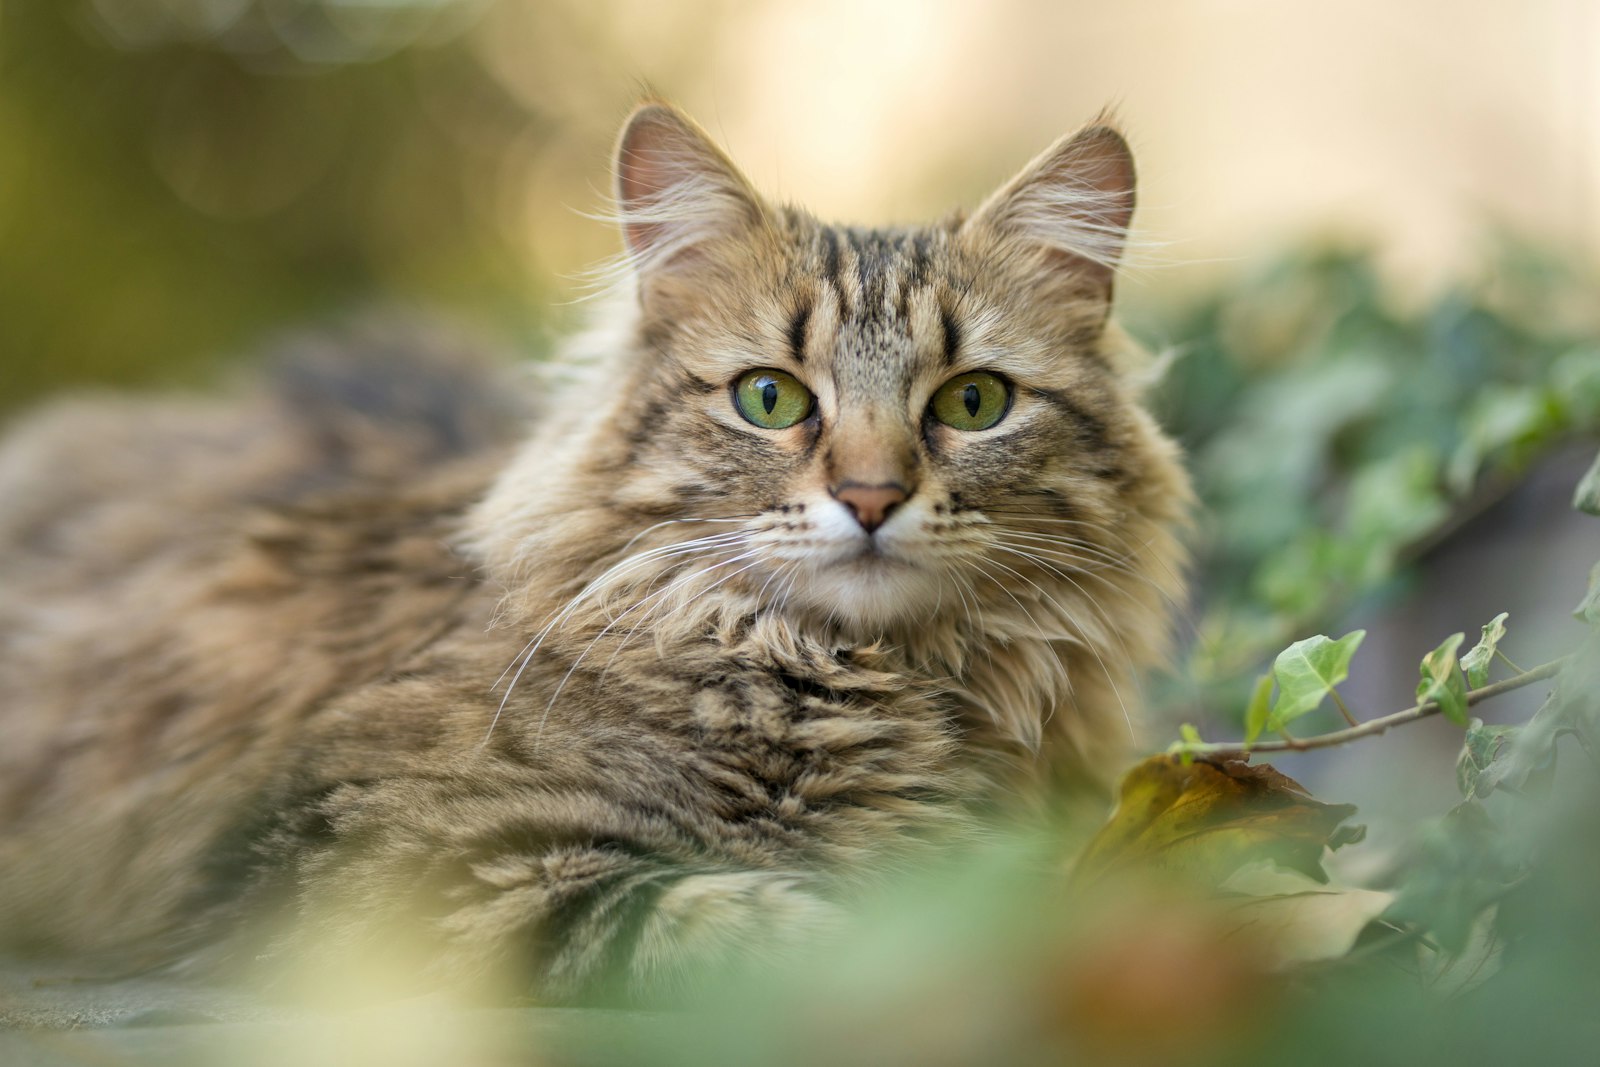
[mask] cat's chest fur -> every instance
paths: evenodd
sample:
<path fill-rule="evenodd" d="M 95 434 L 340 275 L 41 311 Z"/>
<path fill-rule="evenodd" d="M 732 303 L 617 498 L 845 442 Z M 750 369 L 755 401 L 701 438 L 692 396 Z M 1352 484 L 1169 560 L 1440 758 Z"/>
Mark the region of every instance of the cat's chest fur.
<path fill-rule="evenodd" d="M 524 664 L 525 631 L 492 625 L 493 590 L 483 587 L 465 605 L 450 632 L 385 676 L 359 688 L 325 710 L 298 743 L 299 755 L 288 761 L 295 792 L 327 805 L 328 786 L 356 779 L 368 784 L 427 776 L 493 795 L 498 817 L 514 824 L 555 796 L 581 796 L 592 812 L 655 823 L 692 853 L 772 866 L 882 859 L 966 824 L 974 806 L 992 798 L 1000 782 L 978 766 L 994 753 L 992 740 L 978 737 L 948 678 L 913 669 L 894 651 L 821 640 L 772 617 L 736 616 L 663 647 L 629 634 L 578 631 L 547 642 Z M 364 786 L 347 790 L 330 808 L 358 797 Z"/>

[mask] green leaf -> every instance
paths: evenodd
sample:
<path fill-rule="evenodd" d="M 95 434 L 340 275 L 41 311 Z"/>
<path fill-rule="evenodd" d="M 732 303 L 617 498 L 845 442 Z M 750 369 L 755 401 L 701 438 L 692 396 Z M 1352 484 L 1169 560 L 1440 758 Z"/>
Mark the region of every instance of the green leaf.
<path fill-rule="evenodd" d="M 1470 721 L 1463 746 L 1456 765 L 1457 782 L 1463 796 L 1469 799 L 1488 796 L 1503 780 L 1509 763 L 1501 758 L 1507 753 L 1520 728 L 1512 725 L 1486 725 L 1481 719 L 1474 717 Z"/>
<path fill-rule="evenodd" d="M 1573 613 L 1576 618 L 1593 626 L 1600 626 L 1600 561 L 1591 569 L 1587 593 Z"/>
<path fill-rule="evenodd" d="M 1574 507 L 1591 515 L 1600 516 L 1600 454 L 1597 455 L 1593 463 L 1576 488 L 1573 503 Z"/>
<path fill-rule="evenodd" d="M 1275 658 L 1272 673 L 1278 687 L 1278 697 L 1269 716 L 1266 728 L 1275 731 L 1317 708 L 1329 693 L 1348 677 L 1348 669 L 1351 658 L 1365 636 L 1365 630 L 1356 630 L 1335 641 L 1321 635 L 1295 642 Z"/>
<path fill-rule="evenodd" d="M 1513 842 L 1494 824 L 1480 803 L 1463 803 L 1452 809 L 1440 824 L 1424 831 L 1417 840 L 1412 857 L 1399 881 L 1399 898 L 1386 916 L 1394 921 L 1414 924 L 1425 930 L 1446 952 L 1459 953 L 1469 944 L 1474 920 L 1526 873 Z"/>
<path fill-rule="evenodd" d="M 1267 726 L 1270 712 L 1270 699 L 1273 683 L 1272 674 L 1264 674 L 1257 681 L 1246 709 L 1245 718 L 1246 735 L 1245 742 L 1247 746 L 1254 743 Z"/>
<path fill-rule="evenodd" d="M 1458 668 L 1456 651 L 1464 640 L 1464 633 L 1455 633 L 1422 659 L 1420 669 L 1422 678 L 1416 691 L 1419 702 L 1435 702 L 1446 717 L 1464 727 L 1467 723 L 1466 687 L 1462 673 Z"/>
<path fill-rule="evenodd" d="M 1475 646 L 1465 655 L 1461 657 L 1460 664 L 1467 677 L 1469 685 L 1475 689 L 1487 684 L 1490 664 L 1499 642 L 1505 635 L 1506 631 L 1504 624 L 1509 615 L 1503 611 L 1482 627 L 1482 636 Z"/>
<path fill-rule="evenodd" d="M 1173 742 L 1166 751 L 1170 755 L 1176 755 L 1183 766 L 1189 766 L 1195 758 L 1194 748 L 1204 743 L 1196 728 L 1192 724 L 1185 722 L 1179 726 L 1180 740 Z"/>
<path fill-rule="evenodd" d="M 1589 630 L 1586 641 L 1572 653 L 1555 678 L 1555 690 L 1528 721 L 1514 733 L 1507 733 L 1507 742 L 1485 770 L 1481 771 L 1477 784 L 1477 795 L 1485 795 L 1493 788 L 1519 793 L 1548 783 L 1557 764 L 1558 744 L 1563 737 L 1576 736 L 1582 748 L 1592 752 L 1600 751 L 1600 626 Z"/>

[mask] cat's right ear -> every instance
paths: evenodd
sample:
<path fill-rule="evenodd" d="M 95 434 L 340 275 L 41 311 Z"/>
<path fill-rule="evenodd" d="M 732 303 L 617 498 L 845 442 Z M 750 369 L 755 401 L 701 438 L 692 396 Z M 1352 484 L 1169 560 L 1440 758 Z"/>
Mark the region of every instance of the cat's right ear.
<path fill-rule="evenodd" d="M 760 198 L 734 164 L 692 120 L 668 105 L 650 102 L 633 111 L 618 140 L 615 164 L 618 211 L 629 258 L 642 275 L 691 267 L 708 243 L 737 234 L 760 223 L 764 213 Z"/>
<path fill-rule="evenodd" d="M 1022 240 L 1042 253 L 1041 281 L 1093 296 L 1108 307 L 1115 272 L 1124 250 L 1135 202 L 1135 174 L 1132 154 L 1124 137 L 1104 118 L 1051 146 L 977 209 L 965 225 L 968 230 L 981 230 Z"/>

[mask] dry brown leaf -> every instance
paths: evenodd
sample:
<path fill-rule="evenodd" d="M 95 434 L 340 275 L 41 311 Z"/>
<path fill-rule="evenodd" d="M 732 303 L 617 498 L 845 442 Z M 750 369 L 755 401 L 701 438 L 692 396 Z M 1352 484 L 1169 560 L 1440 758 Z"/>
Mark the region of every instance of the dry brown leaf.
<path fill-rule="evenodd" d="M 1362 831 L 1339 825 L 1356 811 L 1352 805 L 1325 804 L 1311 797 L 1299 784 L 1267 765 L 1251 765 L 1244 761 L 1197 759 L 1186 765 L 1176 756 L 1155 756 L 1134 767 L 1123 779 L 1116 811 L 1079 857 L 1074 873 L 1074 882 L 1081 887 L 1114 875 L 1155 873 L 1218 888 L 1231 874 L 1248 864 L 1267 860 L 1322 882 L 1327 880 L 1320 863 L 1324 849 L 1359 840 Z"/>

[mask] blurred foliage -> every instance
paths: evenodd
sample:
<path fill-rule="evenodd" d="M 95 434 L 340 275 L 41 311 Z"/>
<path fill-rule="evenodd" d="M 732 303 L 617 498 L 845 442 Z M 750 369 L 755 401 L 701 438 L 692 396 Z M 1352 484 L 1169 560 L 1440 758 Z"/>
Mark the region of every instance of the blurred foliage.
<path fill-rule="evenodd" d="M 539 168 L 578 168 L 592 185 L 620 108 L 636 87 L 616 84 L 601 98 L 564 57 L 578 41 L 603 54 L 611 28 L 606 15 L 569 3 L 505 8 L 499 25 L 486 25 L 484 0 L 26 0 L 0 4 L 0 338 L 0 414 L 50 389 L 77 384 L 188 380 L 272 330 L 375 303 L 420 304 L 523 340 L 539 336 L 551 297 L 531 251 L 535 223 L 555 231 L 537 235 L 550 246 L 582 226 L 609 252 L 612 238 L 566 205 L 537 200 Z M 514 56 L 495 51 L 506 38 L 518 42 Z"/>
<path fill-rule="evenodd" d="M 1158 392 L 1157 410 L 1186 446 L 1204 507 L 1196 573 L 1202 578 L 1201 609 L 1188 669 L 1206 706 L 1245 708 L 1249 680 L 1277 650 L 1298 636 L 1330 628 L 1359 600 L 1375 594 L 1472 516 L 1505 494 L 1532 461 L 1569 440 L 1600 437 L 1600 306 L 1592 298 L 1596 281 L 1584 271 L 1505 238 L 1487 255 L 1479 276 L 1411 307 L 1400 304 L 1365 250 L 1327 246 L 1306 247 L 1175 308 L 1147 310 L 1136 327 L 1151 336 L 1178 338 L 1177 358 Z"/>

